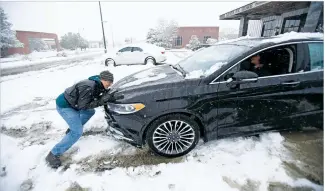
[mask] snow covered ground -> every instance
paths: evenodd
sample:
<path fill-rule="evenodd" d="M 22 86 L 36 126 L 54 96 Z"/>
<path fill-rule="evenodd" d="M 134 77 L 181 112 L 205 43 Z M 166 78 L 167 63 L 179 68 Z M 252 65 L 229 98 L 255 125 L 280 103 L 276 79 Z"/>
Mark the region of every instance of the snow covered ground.
<path fill-rule="evenodd" d="M 29 190 L 40 191 L 69 190 L 116 191 L 133 190 L 145 191 L 160 190 L 185 191 L 212 190 L 279 190 L 296 188 L 315 190 L 323 190 L 322 181 L 315 183 L 314 179 L 300 173 L 289 171 L 286 164 L 305 165 L 293 156 L 287 146 L 287 139 L 281 133 L 267 133 L 257 137 L 232 138 L 214 141 L 204 144 L 200 142 L 196 149 L 186 156 L 174 159 L 170 159 L 154 156 L 145 149 L 141 150 L 124 143 L 102 133 L 106 126 L 102 108 L 97 108 L 95 116 L 85 125 L 85 135 L 62 157 L 64 166 L 55 171 L 46 165 L 44 159 L 50 150 L 63 136 L 68 126 L 55 110 L 55 98 L 69 86 L 78 81 L 107 69 L 114 73 L 116 81 L 129 74 L 152 66 L 148 65 L 111 67 L 105 67 L 102 63 L 102 57 L 96 59 L 54 67 L 49 69 L 8 76 L 1 78 L 1 126 L 2 130 L 0 142 L 1 157 L 0 162 L 2 170 L 0 168 L 0 187 L 2 191 Z M 166 52 L 167 62 L 174 63 L 191 53 L 181 52 L 183 53 Z"/>

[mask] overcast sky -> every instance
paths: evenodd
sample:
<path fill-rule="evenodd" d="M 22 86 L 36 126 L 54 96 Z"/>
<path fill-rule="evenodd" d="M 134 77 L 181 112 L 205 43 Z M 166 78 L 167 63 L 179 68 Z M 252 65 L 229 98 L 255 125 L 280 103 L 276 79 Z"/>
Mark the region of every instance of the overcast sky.
<path fill-rule="evenodd" d="M 219 21 L 219 15 L 227 12 L 249 3 L 250 2 L 102 2 L 103 21 L 108 21 L 104 24 L 106 36 L 110 42 L 113 33 L 114 41 L 123 41 L 127 37 L 132 37 L 138 40 L 144 40 L 149 28 L 155 26 L 159 18 L 174 19 L 178 22 L 179 26 L 219 26 L 221 30 L 224 28 L 239 28 L 239 21 Z M 24 30 L 55 33 L 60 36 L 68 32 L 79 32 L 89 40 L 102 40 L 102 34 L 98 2 L 0 2 L 1 6 L 7 14 L 14 30 Z"/>

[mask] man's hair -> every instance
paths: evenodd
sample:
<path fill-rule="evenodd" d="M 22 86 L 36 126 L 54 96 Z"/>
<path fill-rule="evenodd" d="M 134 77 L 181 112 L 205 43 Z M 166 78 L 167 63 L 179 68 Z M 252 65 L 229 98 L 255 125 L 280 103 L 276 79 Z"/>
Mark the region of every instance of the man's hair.
<path fill-rule="evenodd" d="M 99 75 L 101 80 L 113 82 L 114 81 L 114 77 L 112 73 L 108 71 L 103 71 L 99 74 L 101 75 Z"/>

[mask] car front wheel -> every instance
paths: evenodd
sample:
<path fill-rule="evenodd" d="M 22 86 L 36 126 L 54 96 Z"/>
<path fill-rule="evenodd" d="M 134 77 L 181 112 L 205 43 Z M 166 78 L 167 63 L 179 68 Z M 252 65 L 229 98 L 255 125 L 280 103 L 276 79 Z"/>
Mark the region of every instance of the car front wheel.
<path fill-rule="evenodd" d="M 171 158 L 176 157 L 182 156 L 186 154 L 192 150 L 197 144 L 199 140 L 200 135 L 199 126 L 195 121 L 188 117 L 180 114 L 170 115 L 162 117 L 152 123 L 149 128 L 147 132 L 146 140 L 150 149 L 157 154 L 162 156 Z"/>

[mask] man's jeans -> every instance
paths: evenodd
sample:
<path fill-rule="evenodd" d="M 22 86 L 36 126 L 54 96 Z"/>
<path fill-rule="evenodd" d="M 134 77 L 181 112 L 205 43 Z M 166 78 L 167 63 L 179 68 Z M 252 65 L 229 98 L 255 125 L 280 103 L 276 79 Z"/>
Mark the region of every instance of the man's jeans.
<path fill-rule="evenodd" d="M 68 123 L 70 131 L 65 136 L 59 143 L 55 145 L 53 149 L 51 150 L 52 154 L 56 155 L 57 156 L 61 155 L 66 151 L 75 143 L 76 143 L 83 133 L 83 125 L 86 124 L 89 119 L 95 114 L 95 110 L 93 109 L 85 110 L 81 110 L 79 111 L 72 108 L 61 108 L 57 106 L 57 110 L 64 120 Z"/>

